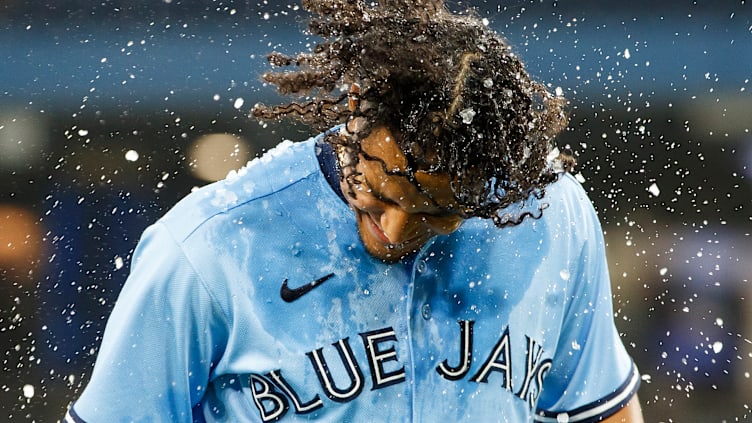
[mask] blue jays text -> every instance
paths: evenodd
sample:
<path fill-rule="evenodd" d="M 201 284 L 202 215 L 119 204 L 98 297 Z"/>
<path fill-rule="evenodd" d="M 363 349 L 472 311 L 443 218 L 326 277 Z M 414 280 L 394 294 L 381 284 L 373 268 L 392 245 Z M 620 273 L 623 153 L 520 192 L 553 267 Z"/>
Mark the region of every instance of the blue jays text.
<path fill-rule="evenodd" d="M 494 347 L 488 352 L 481 365 L 473 369 L 473 320 L 459 320 L 459 358 L 446 358 L 436 366 L 437 373 L 447 380 L 459 380 L 469 377 L 470 382 L 487 383 L 493 372 L 499 373 L 501 387 L 509 391 L 533 408 L 545 375 L 552 365 L 551 359 L 543 357 L 543 348 L 529 336 L 525 336 L 527 344 L 524 369 L 523 386 L 512 386 L 513 361 L 510 336 L 508 327 L 504 329 Z M 292 406 L 296 414 L 307 414 L 325 406 L 319 393 L 297 392 L 286 380 L 280 368 L 264 374 L 250 374 L 247 382 L 251 391 L 253 399 L 263 421 L 274 421 L 286 414 Z M 337 403 L 345 403 L 357 398 L 366 385 L 361 364 L 357 360 L 352 349 L 357 342 L 347 337 L 331 344 L 341 361 L 335 365 L 343 367 L 349 377 L 348 382 L 333 380 L 330 363 L 325 356 L 324 346 L 306 353 L 326 397 Z M 405 367 L 398 361 L 396 349 L 399 345 L 394 329 L 387 327 L 381 329 L 360 333 L 371 377 L 371 391 L 406 382 Z"/>

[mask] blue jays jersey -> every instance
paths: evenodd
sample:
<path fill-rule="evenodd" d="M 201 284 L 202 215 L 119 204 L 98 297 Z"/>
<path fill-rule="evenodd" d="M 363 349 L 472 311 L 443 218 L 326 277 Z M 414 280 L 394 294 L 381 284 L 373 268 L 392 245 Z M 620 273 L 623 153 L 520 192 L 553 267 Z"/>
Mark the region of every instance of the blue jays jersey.
<path fill-rule="evenodd" d="M 191 193 L 145 232 L 134 255 L 131 273 L 110 317 L 90 382 L 66 415 L 66 422 L 175 422 L 364 421 L 409 422 L 465 421 L 482 422 L 595 422 L 623 407 L 637 390 L 640 378 L 615 329 L 602 233 L 595 212 L 581 187 L 569 174 L 547 187 L 546 196 L 528 207 L 546 207 L 541 219 L 527 218 L 519 225 L 501 229 L 484 219 L 468 219 L 455 233 L 434 238 L 409 259 L 390 265 L 368 255 L 360 241 L 354 214 L 326 180 L 318 163 L 316 139 L 298 143 L 286 142 L 224 180 Z"/>

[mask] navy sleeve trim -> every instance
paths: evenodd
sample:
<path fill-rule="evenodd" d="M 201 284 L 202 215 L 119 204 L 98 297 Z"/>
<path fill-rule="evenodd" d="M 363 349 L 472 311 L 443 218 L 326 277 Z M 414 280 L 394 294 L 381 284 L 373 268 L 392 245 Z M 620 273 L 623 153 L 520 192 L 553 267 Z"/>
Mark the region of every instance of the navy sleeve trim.
<path fill-rule="evenodd" d="M 639 373 L 633 362 L 631 374 L 628 379 L 618 388 L 611 394 L 597 401 L 570 411 L 564 411 L 554 412 L 541 410 L 537 410 L 534 417 L 535 422 L 554 423 L 562 421 L 562 417 L 566 417 L 565 421 L 572 423 L 589 423 L 598 422 L 615 413 L 627 405 L 637 391 L 640 385 L 640 378 Z"/>
<path fill-rule="evenodd" d="M 86 423 L 83 419 L 79 417 L 75 411 L 74 410 L 72 405 L 68 410 L 63 421 L 65 423 Z"/>

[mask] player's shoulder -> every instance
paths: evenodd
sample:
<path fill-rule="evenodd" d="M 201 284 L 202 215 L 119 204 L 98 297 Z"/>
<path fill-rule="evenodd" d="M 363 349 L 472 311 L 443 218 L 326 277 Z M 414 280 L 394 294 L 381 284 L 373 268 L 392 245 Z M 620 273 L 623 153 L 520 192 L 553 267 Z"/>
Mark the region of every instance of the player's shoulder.
<path fill-rule="evenodd" d="M 176 240 L 182 240 L 211 221 L 229 219 L 216 219 L 220 217 L 231 218 L 238 213 L 248 214 L 248 209 L 255 206 L 267 208 L 275 206 L 274 202 L 268 202 L 276 193 L 293 187 L 313 174 L 319 172 L 319 167 L 315 152 L 316 139 L 312 138 L 301 142 L 284 141 L 260 157 L 254 159 L 241 169 L 229 173 L 226 178 L 195 190 L 181 200 L 159 220 L 169 229 Z"/>
<path fill-rule="evenodd" d="M 568 198 L 575 199 L 579 201 L 583 200 L 587 200 L 587 195 L 581 181 L 574 175 L 568 172 L 561 172 L 556 174 L 556 180 L 550 184 L 545 189 L 546 193 L 545 197 L 550 199 L 553 198 Z"/>
<path fill-rule="evenodd" d="M 573 175 L 567 172 L 557 173 L 557 179 L 545 188 L 545 194 L 541 201 L 547 211 L 550 210 L 547 214 L 558 215 L 564 214 L 569 215 L 595 214 L 595 212 L 592 202 L 581 182 Z"/>
<path fill-rule="evenodd" d="M 496 228 L 494 222 L 489 219 L 473 218 L 464 223 L 461 228 L 464 236 L 474 237 L 480 239 L 507 239 L 511 236 L 531 236 L 540 237 L 543 231 L 561 231 L 561 227 L 580 228 L 576 231 L 585 231 L 586 227 L 598 227 L 598 218 L 592 203 L 586 191 L 576 177 L 568 173 L 558 173 L 555 181 L 546 186 L 542 196 L 532 194 L 527 200 L 512 204 L 500 212 L 499 217 L 503 221 L 512 223 Z M 499 237 L 500 232 L 507 234 Z"/>

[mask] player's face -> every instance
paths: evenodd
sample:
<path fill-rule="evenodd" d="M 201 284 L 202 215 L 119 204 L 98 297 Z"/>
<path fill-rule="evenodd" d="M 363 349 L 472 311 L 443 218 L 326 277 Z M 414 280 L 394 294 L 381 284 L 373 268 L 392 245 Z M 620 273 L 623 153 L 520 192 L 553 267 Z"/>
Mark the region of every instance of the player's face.
<path fill-rule="evenodd" d="M 415 171 L 415 178 L 419 187 L 403 176 L 386 174 L 385 168 L 391 171 L 404 171 L 408 162 L 388 129 L 381 127 L 375 129 L 361 143 L 362 151 L 371 157 L 370 161 L 361 155 L 356 170 L 355 182 L 350 186 L 347 177 L 342 183 L 342 189 L 350 205 L 355 212 L 360 236 L 367 251 L 376 258 L 391 262 L 396 261 L 419 249 L 432 237 L 438 234 L 449 234 L 459 227 L 463 219 L 449 209 L 455 204 L 448 176 Z"/>

